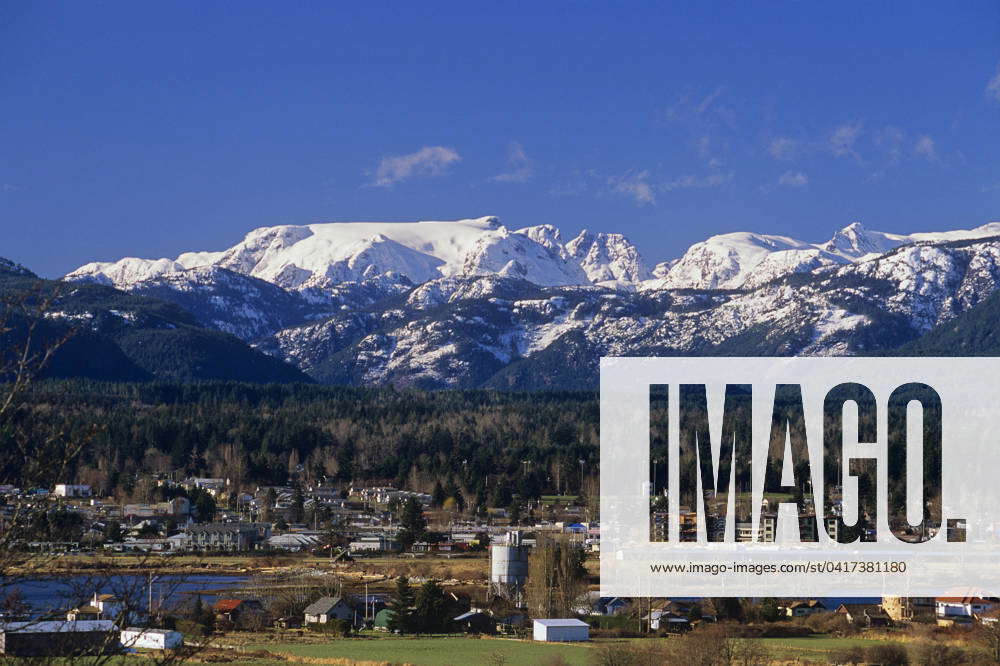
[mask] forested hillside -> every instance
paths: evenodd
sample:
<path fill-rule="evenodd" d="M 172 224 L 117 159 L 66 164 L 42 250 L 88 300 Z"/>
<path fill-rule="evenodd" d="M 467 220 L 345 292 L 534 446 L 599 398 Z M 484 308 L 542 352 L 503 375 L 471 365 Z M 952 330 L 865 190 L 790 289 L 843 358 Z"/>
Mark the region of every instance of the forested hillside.
<path fill-rule="evenodd" d="M 426 392 L 299 385 L 261 385 L 237 383 L 113 383 L 78 381 L 48 381 L 35 384 L 18 418 L 37 438 L 61 430 L 67 442 L 89 438 L 75 480 L 111 492 L 130 493 L 138 473 L 172 473 L 230 478 L 235 487 L 286 483 L 290 476 L 306 483 L 330 476 L 340 484 L 386 482 L 416 489 L 452 481 L 462 488 L 471 502 L 474 496 L 501 506 L 507 505 L 513 492 L 526 499 L 560 491 L 577 493 L 581 488 L 581 471 L 587 479 L 582 490 L 595 492 L 598 454 L 598 410 L 596 394 L 583 392 L 503 393 L 490 391 Z M 7 459 L 0 480 L 17 483 L 18 460 Z"/>

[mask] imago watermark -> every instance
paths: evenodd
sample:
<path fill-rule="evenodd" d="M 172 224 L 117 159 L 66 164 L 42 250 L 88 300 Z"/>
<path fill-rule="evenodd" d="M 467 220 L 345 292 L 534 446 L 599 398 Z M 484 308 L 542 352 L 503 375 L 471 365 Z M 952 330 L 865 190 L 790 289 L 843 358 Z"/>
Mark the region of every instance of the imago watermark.
<path fill-rule="evenodd" d="M 1000 594 L 1000 439 L 1000 359 L 986 358 L 604 358 L 601 362 L 601 593 L 617 596 L 915 596 Z"/>

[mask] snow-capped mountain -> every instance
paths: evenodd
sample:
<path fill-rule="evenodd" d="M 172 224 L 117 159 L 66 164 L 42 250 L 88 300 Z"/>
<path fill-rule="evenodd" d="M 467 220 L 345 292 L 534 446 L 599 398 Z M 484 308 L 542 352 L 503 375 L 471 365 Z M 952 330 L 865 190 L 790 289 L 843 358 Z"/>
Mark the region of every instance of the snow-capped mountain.
<path fill-rule="evenodd" d="M 825 243 L 810 243 L 787 237 L 743 232 L 711 237 L 650 271 L 635 247 L 620 234 L 583 232 L 566 243 L 556 226 L 540 225 L 510 231 L 492 217 L 452 222 L 386 223 L 335 223 L 257 228 L 229 250 L 183 254 L 174 260 L 137 260 L 89 264 L 68 275 L 67 280 L 96 282 L 176 303 L 192 313 L 200 325 L 233 334 L 327 382 L 431 387 L 562 388 L 594 386 L 600 355 L 673 354 L 832 355 L 883 352 L 909 342 L 975 307 L 1000 286 L 1000 222 L 966 230 L 902 235 L 868 230 L 856 222 L 838 231 Z"/>
<path fill-rule="evenodd" d="M 446 290 L 436 281 L 413 290 L 408 301 L 365 312 L 344 312 L 321 322 L 283 330 L 258 343 L 259 348 L 294 363 L 319 380 L 337 383 L 394 384 L 432 388 L 579 388 L 596 386 L 597 362 L 601 355 L 832 355 L 882 353 L 916 339 L 933 328 L 976 306 L 1000 285 L 1000 239 L 908 245 L 870 259 L 801 277 L 775 281 L 749 291 L 654 291 L 633 292 L 586 287 L 541 287 L 505 277 L 452 278 Z M 437 288 L 432 298 L 425 294 L 433 284 Z"/>
<path fill-rule="evenodd" d="M 814 271 L 822 268 L 850 263 L 883 253 L 903 245 L 921 242 L 943 242 L 1000 235 L 1000 223 L 991 223 L 973 229 L 903 235 L 868 230 L 856 221 L 840 230 L 828 242 L 815 244 L 783 236 L 741 232 L 718 235 L 691 246 L 679 260 L 658 265 L 654 271 L 657 279 L 644 283 L 643 289 L 736 289 L 758 286 L 783 275 Z"/>
<path fill-rule="evenodd" d="M 127 258 L 114 262 L 88 263 L 65 277 L 70 280 L 88 280 L 127 289 L 140 281 L 189 269 L 214 266 L 267 281 L 283 288 L 295 291 L 325 289 L 347 282 L 357 282 L 382 276 L 411 285 L 442 277 L 488 275 L 495 274 L 521 278 L 545 286 L 589 283 L 589 271 L 602 279 L 642 279 L 638 250 L 620 235 L 598 235 L 607 246 L 584 257 L 587 265 L 582 266 L 560 241 L 559 232 L 552 226 L 531 227 L 511 232 L 492 217 L 446 222 L 387 223 L 327 223 L 298 226 L 287 225 L 254 229 L 238 244 L 223 252 L 193 252 L 180 255 L 176 260 Z"/>
<path fill-rule="evenodd" d="M 592 283 L 611 286 L 633 286 L 652 277 L 637 250 L 623 235 L 614 233 L 592 233 L 584 229 L 578 236 L 566 244 L 565 248 L 570 256 L 579 263 Z"/>

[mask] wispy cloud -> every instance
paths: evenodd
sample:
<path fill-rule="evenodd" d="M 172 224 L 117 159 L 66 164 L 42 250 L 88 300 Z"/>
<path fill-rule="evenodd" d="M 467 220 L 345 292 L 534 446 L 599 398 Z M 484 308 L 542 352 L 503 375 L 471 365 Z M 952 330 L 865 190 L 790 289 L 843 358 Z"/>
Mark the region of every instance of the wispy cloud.
<path fill-rule="evenodd" d="M 796 188 L 806 186 L 809 182 L 808 175 L 800 171 L 787 171 L 779 177 L 777 182 L 779 186 L 790 187 Z"/>
<path fill-rule="evenodd" d="M 904 154 L 907 141 L 906 133 L 900 128 L 892 125 L 888 125 L 874 132 L 872 136 L 872 143 L 878 151 L 887 161 L 889 166 L 898 164 L 901 160 Z"/>
<path fill-rule="evenodd" d="M 730 172 L 716 172 L 704 176 L 700 176 L 691 174 L 681 176 L 668 182 L 663 186 L 663 190 L 669 192 L 683 189 L 702 188 L 711 188 L 720 186 L 732 180 L 733 174 Z"/>
<path fill-rule="evenodd" d="M 608 179 L 612 190 L 620 194 L 628 196 L 632 198 L 641 205 L 648 205 L 655 204 L 656 200 L 654 190 L 654 186 L 648 182 L 649 176 L 649 172 L 645 170 L 635 173 L 630 173 L 621 177 Z"/>
<path fill-rule="evenodd" d="M 855 150 L 855 145 L 862 133 L 862 124 L 859 122 L 855 123 L 849 123 L 841 125 L 834 130 L 829 139 L 829 147 L 832 153 L 838 157 L 849 157 L 858 161 L 862 161 L 860 154 Z"/>
<path fill-rule="evenodd" d="M 984 92 L 992 101 L 1000 102 L 1000 65 L 998 65 L 997 70 L 993 77 L 988 82 Z"/>
<path fill-rule="evenodd" d="M 727 90 L 721 85 L 707 93 L 696 91 L 690 88 L 677 95 L 669 106 L 664 110 L 663 117 L 667 122 L 689 125 L 694 124 L 700 125 L 721 123 L 730 126 L 735 126 L 735 111 L 719 102 Z"/>
<path fill-rule="evenodd" d="M 929 161 L 934 161 L 936 158 L 936 148 L 934 140 L 929 135 L 920 135 L 917 139 L 914 146 L 913 151 L 915 155 L 923 157 Z"/>
<path fill-rule="evenodd" d="M 734 109 L 725 103 L 727 88 L 720 85 L 709 91 L 687 88 L 676 96 L 669 106 L 664 109 L 661 115 L 662 122 L 681 131 L 684 135 L 689 146 L 701 161 L 716 168 L 725 162 L 724 157 L 730 152 L 730 147 L 737 124 L 737 115 Z"/>
<path fill-rule="evenodd" d="M 516 183 L 523 183 L 528 181 L 532 178 L 534 169 L 533 161 L 527 155 L 522 145 L 517 142 L 512 142 L 508 148 L 507 164 L 510 170 L 492 177 L 490 180 L 495 182 Z"/>
<path fill-rule="evenodd" d="M 797 150 L 798 142 L 788 137 L 776 137 L 770 141 L 767 148 L 767 152 L 775 159 L 782 160 L 788 160 L 793 158 Z"/>
<path fill-rule="evenodd" d="M 460 156 L 454 149 L 441 146 L 426 146 L 411 154 L 384 157 L 380 162 L 376 170 L 373 185 L 383 187 L 388 187 L 400 182 L 416 177 L 431 177 L 443 174 L 448 166 L 461 160 Z"/>
<path fill-rule="evenodd" d="M 22 191 L 23 189 L 22 187 L 15 184 L 9 183 L 2 183 L 0 186 L 0 192 L 6 193 L 10 193 Z"/>

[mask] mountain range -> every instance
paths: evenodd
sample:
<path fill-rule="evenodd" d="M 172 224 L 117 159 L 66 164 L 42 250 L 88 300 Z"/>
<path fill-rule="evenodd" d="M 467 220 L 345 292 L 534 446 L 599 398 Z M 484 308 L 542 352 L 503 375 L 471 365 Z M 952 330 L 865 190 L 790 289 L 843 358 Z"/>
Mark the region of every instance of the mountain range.
<path fill-rule="evenodd" d="M 745 232 L 717 235 L 692 246 L 680 257 L 650 265 L 622 234 L 583 232 L 567 241 L 552 224 L 508 230 L 495 216 L 448 222 L 357 222 L 275 226 L 253 230 L 234 246 L 219 252 L 187 252 L 174 259 L 125 259 L 83 265 L 63 278 L 76 287 L 102 288 L 149 303 L 168 303 L 190 318 L 185 325 L 238 340 L 317 381 L 342 384 L 414 386 L 424 388 L 595 388 L 598 358 L 603 355 L 813 355 L 920 353 L 940 345 L 982 303 L 985 308 L 1000 279 L 1000 222 L 963 230 L 903 235 L 869 230 L 854 222 L 818 244 L 781 236 Z"/>

